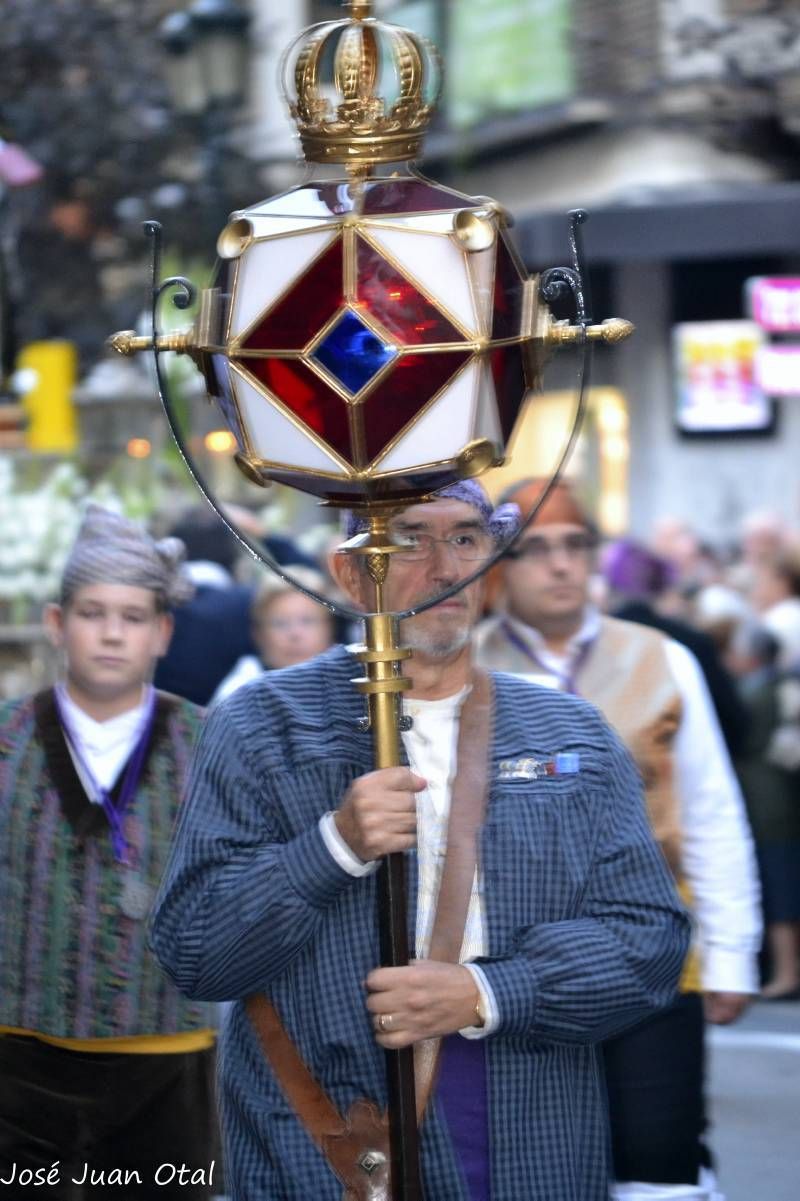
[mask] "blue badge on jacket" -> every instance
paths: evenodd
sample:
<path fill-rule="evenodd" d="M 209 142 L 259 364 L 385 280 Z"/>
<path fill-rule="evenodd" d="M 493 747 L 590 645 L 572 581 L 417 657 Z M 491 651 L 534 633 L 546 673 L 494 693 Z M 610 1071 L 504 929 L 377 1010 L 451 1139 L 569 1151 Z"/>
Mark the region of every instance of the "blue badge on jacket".
<path fill-rule="evenodd" d="M 541 779 L 556 776 L 576 774 L 580 772 L 580 756 L 578 752 L 559 752 L 550 760 L 541 760 L 531 757 L 501 761 L 499 765 L 499 780 L 517 779 L 524 780 Z"/>

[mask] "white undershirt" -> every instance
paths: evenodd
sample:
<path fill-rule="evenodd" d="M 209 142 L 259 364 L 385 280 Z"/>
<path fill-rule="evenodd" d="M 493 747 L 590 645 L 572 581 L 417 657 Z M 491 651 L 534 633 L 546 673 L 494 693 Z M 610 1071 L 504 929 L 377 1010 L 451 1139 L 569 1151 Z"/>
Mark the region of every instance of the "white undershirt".
<path fill-rule="evenodd" d="M 79 743 L 80 752 L 96 781 L 101 787 L 108 790 L 112 787 L 138 739 L 145 713 L 147 693 L 143 691 L 143 699 L 136 707 L 100 723 L 90 716 L 73 701 L 65 688 L 59 688 L 59 700 L 65 710 L 70 729 Z M 77 772 L 89 799 L 94 803 L 101 803 L 101 798 L 97 796 L 91 780 L 87 779 L 83 766 L 73 753 L 68 738 L 67 744 Z"/>
<path fill-rule="evenodd" d="M 418 884 L 416 920 L 416 957 L 425 958 L 429 947 L 445 853 L 452 785 L 456 770 L 456 757 L 460 710 L 469 690 L 465 688 L 452 696 L 433 701 L 410 699 L 404 701 L 404 713 L 413 719 L 412 729 L 401 734 L 412 771 L 427 781 L 428 787 L 417 795 L 417 838 Z M 486 1019 L 483 1026 L 463 1028 L 460 1033 L 469 1038 L 481 1038 L 492 1032 L 499 1020 L 495 999 L 483 973 L 477 965 L 468 961 L 485 954 L 486 944 L 482 881 L 476 870 L 466 921 L 460 960 L 470 971 L 481 994 Z M 340 866 L 351 875 L 360 876 L 376 870 L 378 862 L 362 863 L 342 838 L 330 813 L 321 818 L 320 829 L 327 848 Z"/>
<path fill-rule="evenodd" d="M 700 952 L 702 986 L 705 991 L 756 993 L 760 990 L 757 957 L 761 942 L 760 886 L 752 838 L 739 785 L 734 773 L 705 680 L 695 656 L 683 645 L 665 636 L 664 645 L 667 662 L 683 706 L 674 745 L 675 785 L 681 810 L 682 846 L 681 866 L 692 893 L 692 909 L 697 921 L 697 940 Z M 548 650 L 540 632 L 509 616 L 505 617 L 514 631 L 529 646 L 542 668 L 534 677 L 537 683 L 563 688 L 583 646 L 600 631 L 597 610 L 588 608 L 583 625 L 570 642 L 564 656 Z M 576 691 L 580 693 L 580 672 Z"/>

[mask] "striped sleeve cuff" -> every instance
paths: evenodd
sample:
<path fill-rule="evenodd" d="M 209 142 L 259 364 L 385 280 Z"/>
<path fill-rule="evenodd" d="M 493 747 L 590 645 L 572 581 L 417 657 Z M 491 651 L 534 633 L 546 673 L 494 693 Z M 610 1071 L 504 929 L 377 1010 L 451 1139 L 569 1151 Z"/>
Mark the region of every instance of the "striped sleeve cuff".
<path fill-rule="evenodd" d="M 487 1037 L 494 1032 L 499 1023 L 499 1015 L 494 994 L 482 969 L 472 962 L 462 964 L 472 975 L 480 994 L 483 1012 L 486 1014 L 483 1026 L 473 1026 L 460 1029 L 458 1033 L 466 1038 L 475 1040 Z"/>
<path fill-rule="evenodd" d="M 300 896 L 313 906 L 321 908 L 333 901 L 345 887 L 353 882 L 353 876 L 340 866 L 330 853 L 320 831 L 318 823 L 286 844 L 284 864 L 288 882 Z"/>
<path fill-rule="evenodd" d="M 336 825 L 333 812 L 328 812 L 320 819 L 319 826 L 320 833 L 327 849 L 338 865 L 351 876 L 360 877 L 370 874 L 378 869 L 380 861 L 376 860 L 364 862 L 358 857 L 354 853 L 342 837 Z"/>

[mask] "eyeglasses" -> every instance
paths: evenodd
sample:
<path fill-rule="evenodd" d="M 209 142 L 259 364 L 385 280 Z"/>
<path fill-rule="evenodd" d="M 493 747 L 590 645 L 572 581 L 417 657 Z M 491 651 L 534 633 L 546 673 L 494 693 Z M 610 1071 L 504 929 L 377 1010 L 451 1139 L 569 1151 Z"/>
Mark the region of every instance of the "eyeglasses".
<path fill-rule="evenodd" d="M 431 535 L 409 531 L 395 531 L 393 537 L 395 544 L 403 548 L 393 553 L 393 557 L 402 562 L 414 562 L 423 561 L 432 557 L 436 544 L 447 546 L 455 557 L 460 560 L 470 562 L 480 561 L 489 558 L 494 548 L 493 538 L 486 531 L 470 530 L 453 534 L 446 538 L 435 538 Z"/>
<path fill-rule="evenodd" d="M 572 560 L 587 556 L 594 550 L 597 544 L 596 540 L 590 533 L 574 533 L 553 542 L 539 536 L 529 537 L 520 545 L 509 550 L 506 554 L 506 558 L 527 560 L 533 562 L 542 562 L 559 553 Z"/>

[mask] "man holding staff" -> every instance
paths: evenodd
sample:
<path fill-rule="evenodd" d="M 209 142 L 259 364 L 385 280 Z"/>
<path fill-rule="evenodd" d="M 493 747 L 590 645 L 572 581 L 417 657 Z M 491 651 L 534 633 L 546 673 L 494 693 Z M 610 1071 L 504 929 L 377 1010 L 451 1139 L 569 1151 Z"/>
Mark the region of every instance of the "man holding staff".
<path fill-rule="evenodd" d="M 234 1201 L 298 1201 L 372 1195 L 351 1182 L 369 1180 L 383 1154 L 371 1115 L 385 1108 L 384 1048 L 419 1047 L 417 1078 L 424 1194 L 432 1201 L 606 1201 L 609 1175 L 603 1089 L 594 1044 L 671 1002 L 686 949 L 689 925 L 647 826 L 635 769 L 619 742 L 590 705 L 505 676 L 486 676 L 473 670 L 469 640 L 483 602 L 481 580 L 402 625 L 412 683 L 403 709 L 413 722 L 403 736 L 406 765 L 375 772 L 360 698 L 350 682 L 358 666 L 344 647 L 246 686 L 212 712 L 199 745 L 170 864 L 156 906 L 152 936 L 155 951 L 179 987 L 194 998 L 234 1001 L 222 1036 L 221 1092 L 230 1188 Z M 405 611 L 467 578 L 508 534 L 509 512 L 493 511 L 481 487 L 472 481 L 447 487 L 433 502 L 409 506 L 391 522 L 396 551 L 383 589 L 387 610 Z M 379 968 L 375 867 L 392 851 L 406 853 L 417 960 L 404 968 Z M 336 556 L 335 573 L 342 589 L 365 610 L 371 606 L 372 584 L 358 557 Z M 320 1113 L 350 1114 L 353 1172 L 323 1128 Z"/>

